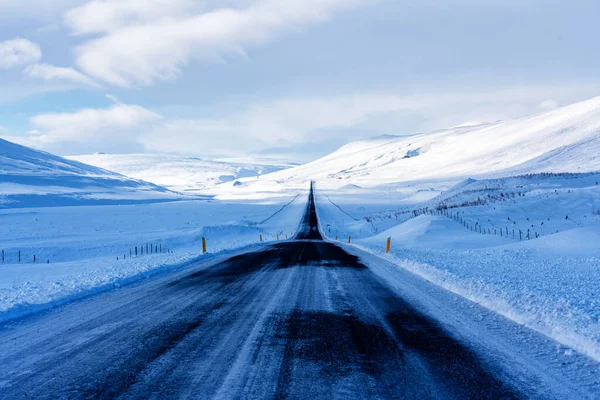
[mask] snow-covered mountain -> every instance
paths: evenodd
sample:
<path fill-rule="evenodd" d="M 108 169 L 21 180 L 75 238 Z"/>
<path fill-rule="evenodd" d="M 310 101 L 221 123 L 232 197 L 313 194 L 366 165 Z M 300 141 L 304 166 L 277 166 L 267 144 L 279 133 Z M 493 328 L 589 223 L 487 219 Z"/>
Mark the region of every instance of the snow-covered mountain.
<path fill-rule="evenodd" d="M 542 113 L 513 120 L 473 126 L 463 126 L 407 137 L 393 137 L 386 136 L 350 143 L 331 154 L 308 164 L 264 176 L 257 182 L 245 182 L 237 187 L 243 191 L 243 185 L 249 191 L 263 190 L 268 191 L 294 187 L 304 187 L 309 179 L 315 179 L 321 188 L 340 188 L 351 184 L 363 187 L 420 180 L 459 179 L 470 177 L 497 176 L 539 172 L 583 172 L 600 170 L 600 96 L 590 100 Z"/>
<path fill-rule="evenodd" d="M 119 174 L 16 144 L 0 139 L 0 207 L 31 207 L 61 205 L 120 203 L 174 199 L 182 196 L 155 184 L 129 178 Z"/>
<path fill-rule="evenodd" d="M 251 178 L 255 179 L 260 175 L 267 174 L 294 166 L 295 165 L 284 161 L 265 159 L 253 159 L 249 160 L 237 159 L 221 159 L 213 160 L 196 157 L 160 154 L 94 154 L 92 155 L 73 156 L 67 158 L 117 172 L 138 179 L 142 179 L 178 191 L 194 191 L 206 189 L 225 182 L 230 182 L 243 178 Z"/>

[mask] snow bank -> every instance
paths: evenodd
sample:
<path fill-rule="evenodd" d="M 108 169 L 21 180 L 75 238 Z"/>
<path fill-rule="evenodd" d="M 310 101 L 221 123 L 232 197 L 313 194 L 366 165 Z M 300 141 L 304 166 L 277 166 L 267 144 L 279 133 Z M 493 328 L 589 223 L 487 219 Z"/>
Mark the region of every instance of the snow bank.
<path fill-rule="evenodd" d="M 418 218 L 404 224 L 413 225 L 384 232 L 374 237 L 357 241 L 359 248 L 390 258 L 398 265 L 435 283 L 531 328 L 600 361 L 600 281 L 598 273 L 600 269 L 600 228 L 581 228 L 532 241 L 478 248 L 467 248 L 469 241 L 475 235 L 488 238 L 468 231 L 461 237 L 455 233 L 450 241 L 440 241 L 435 229 L 429 232 L 423 230 L 424 221 L 417 220 L 434 219 L 439 217 Z M 385 241 L 386 237 L 392 237 L 392 255 L 385 255 Z M 402 240 L 410 232 L 414 232 L 419 239 Z"/>
<path fill-rule="evenodd" d="M 404 248 L 442 248 L 465 249 L 495 246 L 506 244 L 506 240 L 496 236 L 481 235 L 467 230 L 453 220 L 441 216 L 421 215 L 406 222 L 365 240 L 374 246 L 385 242 L 389 236 L 394 238 L 394 243 Z"/>
<path fill-rule="evenodd" d="M 317 206 L 323 228 L 327 226 L 342 238 L 353 235 L 352 244 L 379 256 L 390 259 L 400 267 L 542 333 L 569 347 L 600 361 L 600 229 L 600 216 L 596 210 L 600 209 L 599 174 L 581 174 L 577 175 L 541 175 L 466 182 L 424 203 L 398 206 L 401 200 L 393 203 L 392 195 L 388 196 L 390 211 L 379 211 L 381 204 L 364 203 L 359 210 L 353 200 L 344 201 L 343 197 L 337 195 L 334 207 L 323 194 L 317 192 Z M 450 205 L 453 214 L 458 214 L 472 225 L 494 228 L 516 227 L 517 239 L 475 233 L 449 217 L 438 215 L 421 215 L 415 218 L 411 210 L 426 207 L 434 208 L 440 204 Z M 534 229 L 543 236 L 519 242 L 518 229 Z M 368 218 L 371 232 L 358 236 L 359 230 Z M 392 238 L 392 253 L 386 256 L 385 247 L 388 236 Z M 473 201 L 488 195 L 490 200 L 485 202 Z M 513 191 L 520 194 L 506 195 Z"/>

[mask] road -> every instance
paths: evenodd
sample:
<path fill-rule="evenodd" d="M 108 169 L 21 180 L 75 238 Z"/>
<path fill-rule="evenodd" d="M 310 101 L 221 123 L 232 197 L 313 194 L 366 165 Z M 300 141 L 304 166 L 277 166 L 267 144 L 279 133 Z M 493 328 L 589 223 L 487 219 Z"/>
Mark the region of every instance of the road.
<path fill-rule="evenodd" d="M 215 258 L 211 263 L 199 263 L 179 272 L 72 303 L 4 328 L 0 333 L 0 398 L 206 398 L 347 399 L 380 398 L 451 399 L 520 398 L 521 392 L 502 380 L 501 375 L 466 345 L 462 344 L 385 283 L 355 256 L 321 237 L 312 191 L 295 239 L 255 248 L 245 253 Z"/>

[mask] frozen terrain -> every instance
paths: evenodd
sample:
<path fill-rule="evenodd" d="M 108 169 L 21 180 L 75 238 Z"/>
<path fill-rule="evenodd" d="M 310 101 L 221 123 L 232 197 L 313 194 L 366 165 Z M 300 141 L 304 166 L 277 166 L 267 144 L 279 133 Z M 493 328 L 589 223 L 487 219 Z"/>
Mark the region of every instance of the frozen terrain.
<path fill-rule="evenodd" d="M 0 139 L 0 207 L 5 208 L 24 207 L 118 203 L 122 204 L 139 202 L 174 200 L 182 197 L 180 195 L 156 184 L 134 179 L 109 171 L 22 146 Z"/>
<path fill-rule="evenodd" d="M 597 361 L 575 353 L 548 338 L 427 281 L 380 258 L 355 248 L 343 248 L 322 238 L 312 191 L 293 239 L 259 245 L 219 256 L 196 260 L 169 274 L 57 307 L 52 311 L 4 324 L 0 337 L 0 397 L 65 398 L 300 398 L 323 399 L 339 398 L 432 399 L 597 399 L 600 389 Z"/>
<path fill-rule="evenodd" d="M 216 185 L 226 182 L 232 182 L 242 178 L 256 178 L 261 175 L 267 174 L 294 166 L 288 162 L 268 159 L 253 159 L 249 160 L 235 159 L 218 159 L 212 160 L 199 157 L 191 157 L 163 154 L 94 154 L 92 155 L 72 156 L 67 158 L 123 174 L 130 177 L 154 183 L 176 191 L 185 192 L 205 192 Z"/>
<path fill-rule="evenodd" d="M 202 255 L 201 238 L 206 236 L 209 255 L 241 247 L 259 243 L 261 236 L 265 242 L 288 238 L 295 231 L 306 201 L 305 195 L 271 201 L 251 202 L 179 201 L 149 204 L 65 207 L 23 208 L 0 210 L 0 246 L 4 255 L 4 262 L 0 267 L 0 320 L 5 320 L 100 290 L 115 287 L 150 274 L 175 268 Z"/>
<path fill-rule="evenodd" d="M 540 174 L 497 179 L 465 181 L 425 201 L 409 202 L 396 194 L 353 189 L 355 195 L 351 197 L 339 191 L 317 190 L 317 203 L 322 226 L 331 238 L 346 242 L 351 235 L 352 243 L 375 254 L 390 258 L 400 267 L 406 269 L 518 322 L 541 332 L 569 347 L 600 360 L 600 275 L 600 173 L 583 174 Z M 392 249 L 390 256 L 385 254 L 386 239 L 391 237 Z M 386 199 L 390 207 L 396 201 L 396 207 L 384 211 Z"/>

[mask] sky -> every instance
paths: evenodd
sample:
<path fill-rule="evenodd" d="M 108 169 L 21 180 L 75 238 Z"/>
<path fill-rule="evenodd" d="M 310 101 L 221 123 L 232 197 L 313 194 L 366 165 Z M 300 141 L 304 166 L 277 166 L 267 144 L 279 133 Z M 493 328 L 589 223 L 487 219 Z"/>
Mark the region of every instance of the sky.
<path fill-rule="evenodd" d="M 495 121 L 533 114 L 600 95 L 600 54 L 598 50 L 600 2 L 593 0 L 325 0 L 0 0 L 0 138 L 62 155 L 105 153 L 175 153 L 214 157 L 268 157 L 307 162 L 331 152 L 347 142 L 382 135 L 409 135 L 463 124 Z"/>

